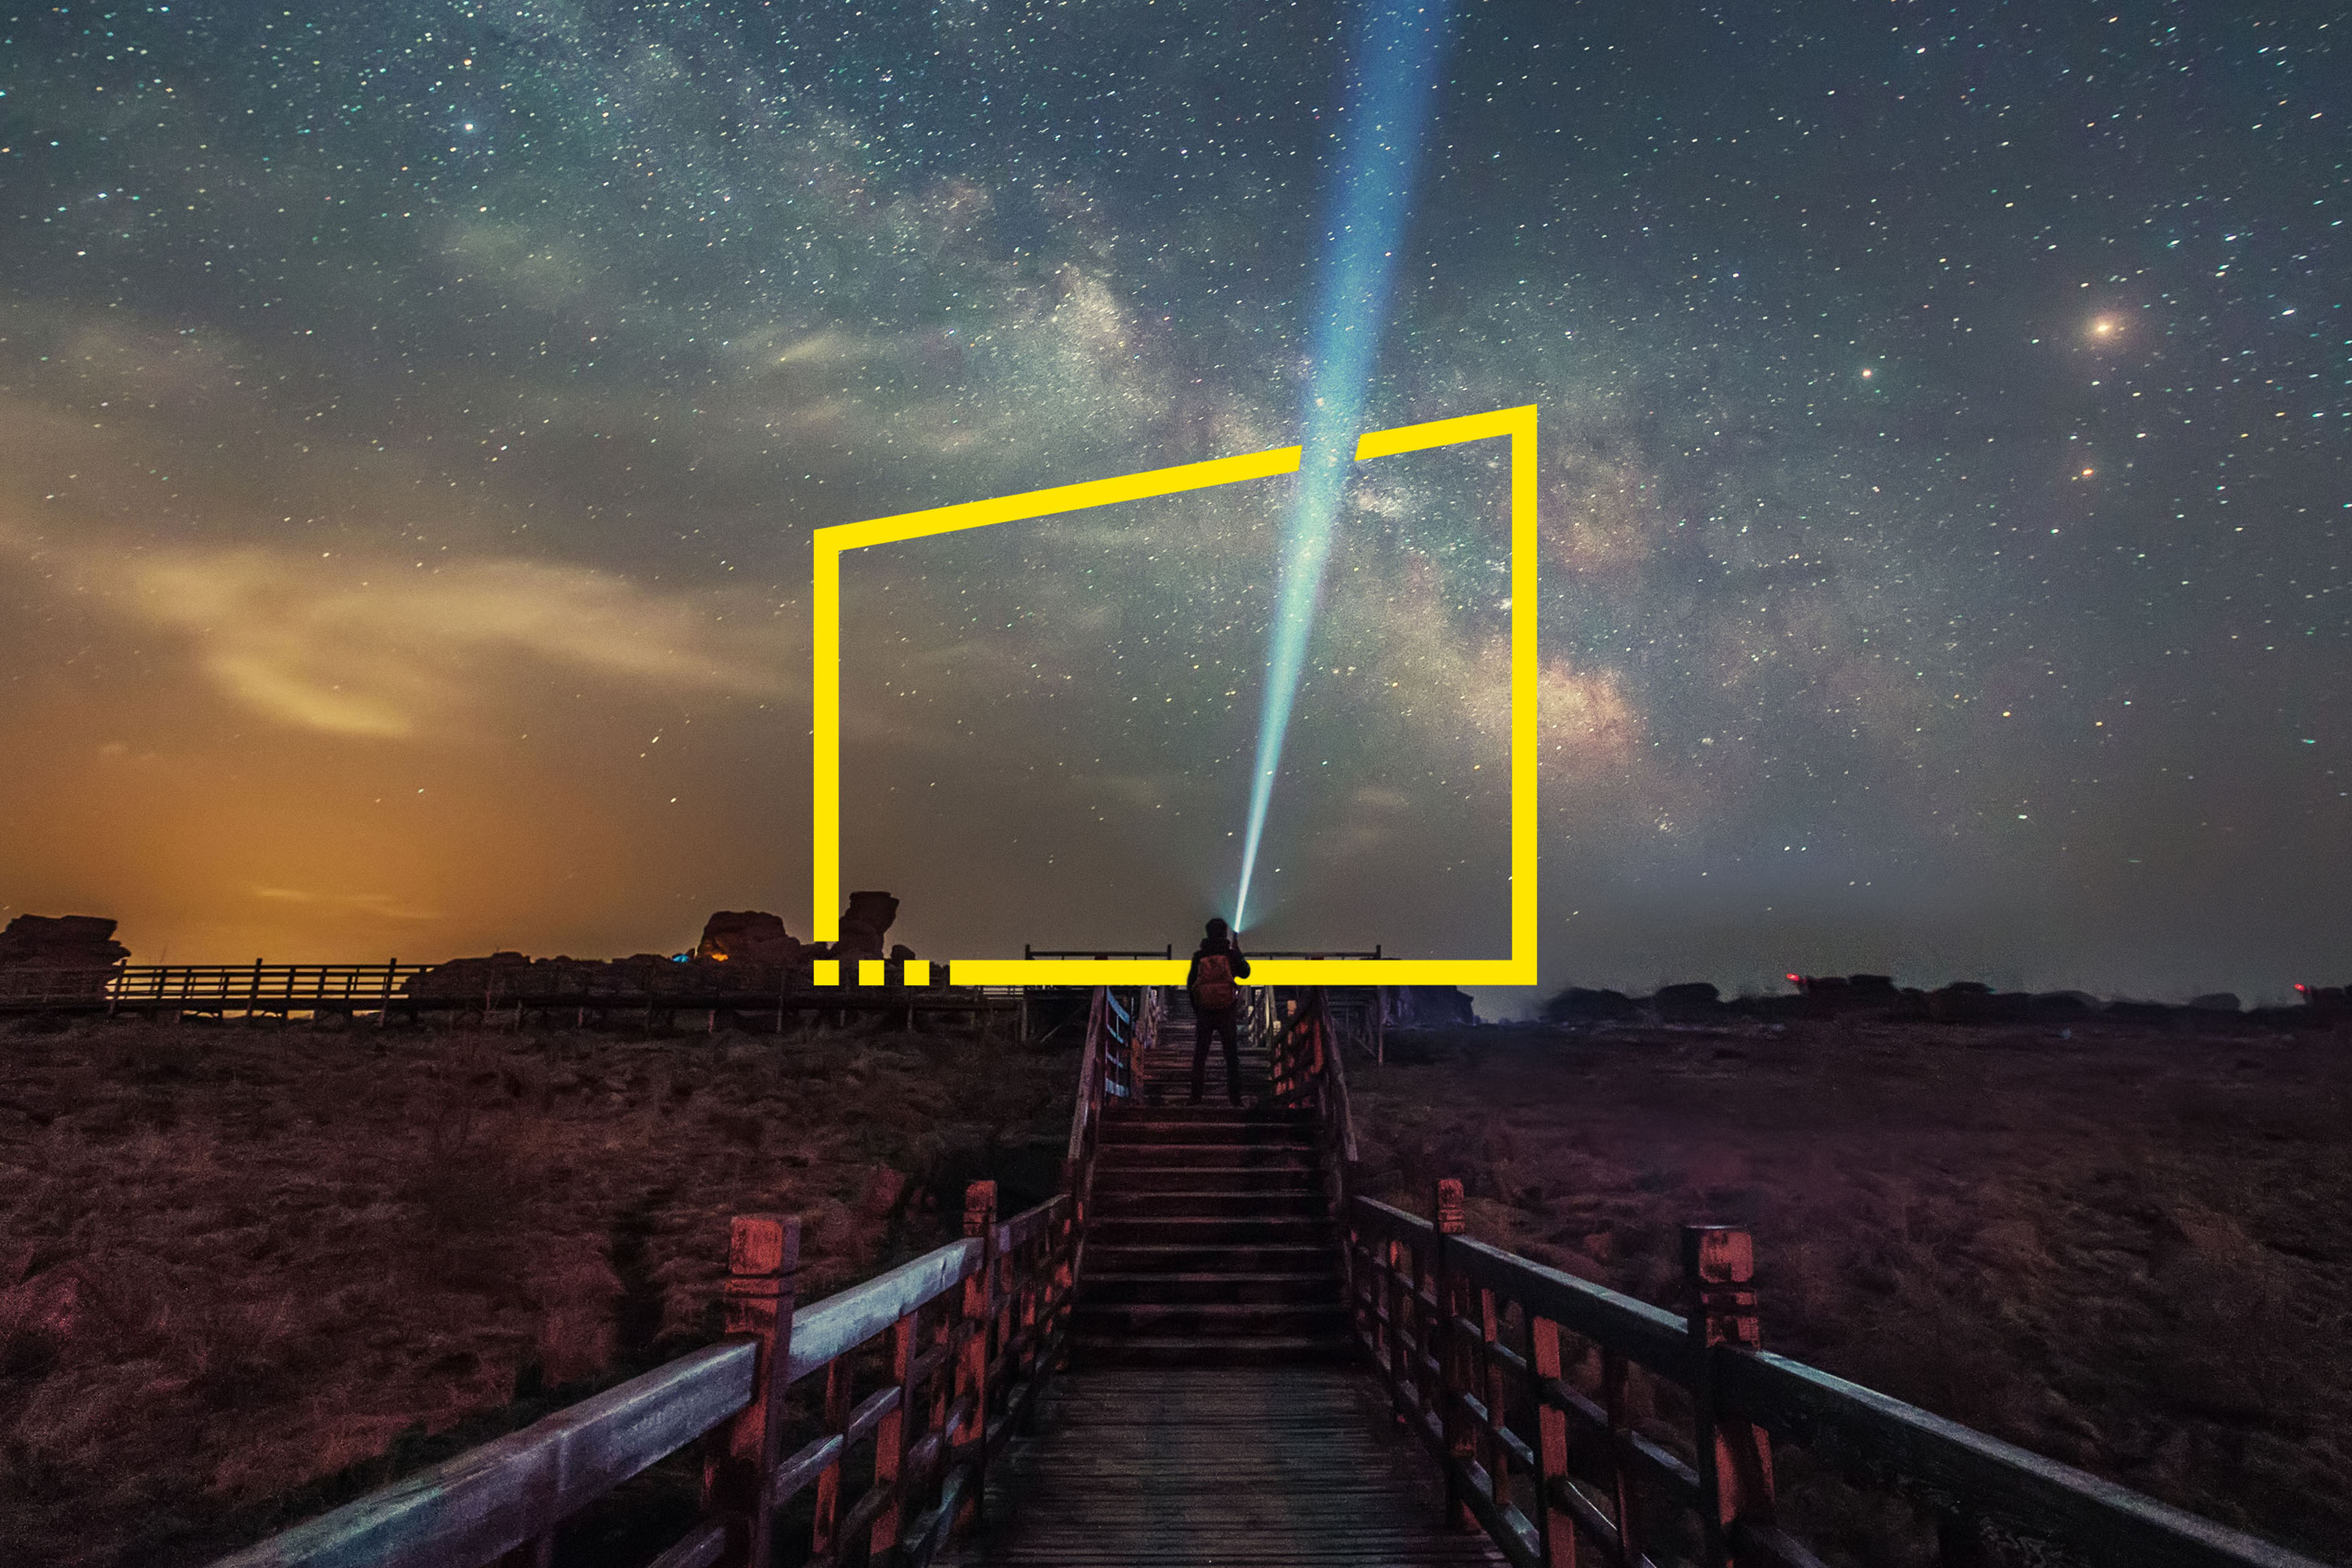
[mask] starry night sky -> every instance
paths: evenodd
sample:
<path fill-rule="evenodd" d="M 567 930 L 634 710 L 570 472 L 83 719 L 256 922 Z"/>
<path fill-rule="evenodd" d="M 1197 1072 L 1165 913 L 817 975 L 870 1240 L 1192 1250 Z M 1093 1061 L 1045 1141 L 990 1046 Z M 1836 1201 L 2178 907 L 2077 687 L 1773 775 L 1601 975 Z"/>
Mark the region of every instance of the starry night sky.
<path fill-rule="evenodd" d="M 0 74 L 0 910 L 115 914 L 138 961 L 426 959 L 500 946 L 593 956 L 687 946 L 711 909 L 766 907 L 807 935 L 808 532 L 814 526 L 1292 443 L 1349 71 L 1347 7 L 1179 4 L 241 5 L 198 4 L 10 9 Z M 1848 971 L 2166 997 L 2352 979 L 2352 491 L 2350 12 L 2311 4 L 1856 4 L 1460 6 L 1368 411 L 1373 427 L 1534 402 L 1541 407 L 1544 988 Z M 845 571 L 845 881 L 904 900 L 898 936 L 936 957 L 1186 942 L 1233 900 L 1287 480 L 867 551 Z M 1469 448 L 1368 464 L 1349 490 L 1251 909 L 1255 943 L 1494 957 L 1505 942 L 1505 536 L 1500 453 Z"/>

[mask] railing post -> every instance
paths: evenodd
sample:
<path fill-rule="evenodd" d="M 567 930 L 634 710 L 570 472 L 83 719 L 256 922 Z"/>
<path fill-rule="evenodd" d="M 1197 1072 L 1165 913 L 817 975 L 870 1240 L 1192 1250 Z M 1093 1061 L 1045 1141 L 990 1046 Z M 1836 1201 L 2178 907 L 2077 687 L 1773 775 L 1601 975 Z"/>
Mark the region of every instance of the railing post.
<path fill-rule="evenodd" d="M 837 1545 L 844 1465 L 838 1457 L 819 1474 L 815 1487 L 811 1531 L 812 1554 L 821 1558 L 834 1557 Z M 820 1419 L 824 1432 L 845 1436 L 850 1422 L 853 1369 L 851 1357 L 838 1356 L 826 1365 Z"/>
<path fill-rule="evenodd" d="M 968 1535 L 982 1518 L 988 1421 L 988 1376 L 998 1261 L 996 1250 L 997 1183 L 979 1180 L 967 1187 L 963 1224 L 965 1237 L 981 1240 L 984 1253 L 980 1268 L 965 1281 L 962 1311 L 966 1337 L 959 1361 L 956 1396 L 960 1402 L 968 1392 L 972 1401 L 970 1413 L 950 1439 L 950 1451 L 960 1458 L 968 1455 L 971 1463 L 968 1496 L 957 1514 L 952 1531 L 959 1537 Z"/>
<path fill-rule="evenodd" d="M 1644 1530 L 1635 1477 L 1633 1416 L 1627 1394 L 1632 1367 L 1623 1354 L 1604 1348 L 1601 1358 L 1603 1401 L 1611 1447 L 1611 1485 L 1612 1508 L 1619 1532 L 1619 1561 L 1629 1563 L 1641 1562 L 1644 1550 Z"/>
<path fill-rule="evenodd" d="M 1536 1313 L 1530 1304 L 1526 1310 L 1530 1367 L 1536 1384 L 1533 1393 L 1538 1420 L 1535 1476 L 1536 1519 L 1541 1560 L 1547 1568 L 1577 1568 L 1579 1546 L 1575 1521 L 1560 1505 L 1556 1489 L 1568 1487 L 1568 1431 L 1566 1412 L 1556 1407 L 1543 1389 L 1547 1382 L 1566 1382 L 1559 1323 Z"/>
<path fill-rule="evenodd" d="M 919 1308 L 900 1318 L 891 1331 L 892 1375 L 899 1390 L 898 1406 L 882 1417 L 876 1429 L 873 1486 L 905 1487 L 906 1461 L 914 1415 L 913 1406 L 919 1387 L 914 1379 L 914 1367 L 920 1355 L 919 1330 L 922 1310 Z M 870 1562 L 887 1562 L 899 1542 L 909 1500 L 902 1489 L 898 1498 L 877 1514 L 868 1537 L 867 1549 Z"/>
<path fill-rule="evenodd" d="M 729 1274 L 724 1288 L 724 1331 L 729 1337 L 751 1337 L 758 1344 L 751 1403 L 710 1436 L 705 1453 L 704 1492 L 706 1510 L 725 1523 L 728 1542 L 719 1562 L 727 1568 L 765 1568 L 771 1559 L 772 1517 L 769 1483 L 781 1456 L 783 1409 L 800 1237 L 797 1217 L 763 1214 L 736 1216 L 730 1221 Z"/>
<path fill-rule="evenodd" d="M 1486 1419 L 1475 1424 L 1474 1431 L 1493 1498 L 1499 1506 L 1511 1503 L 1510 1478 L 1514 1454 L 1502 1439 L 1499 1430 L 1507 1425 L 1508 1403 L 1505 1364 L 1496 1353 L 1500 1340 L 1502 1316 L 1495 1291 L 1483 1286 L 1475 1288 L 1481 1334 L 1473 1347 L 1477 1362 L 1473 1372 L 1481 1384 L 1480 1397 L 1487 1412 Z"/>
<path fill-rule="evenodd" d="M 1752 1352 L 1760 1348 L 1752 1237 L 1747 1231 L 1723 1226 L 1685 1226 L 1682 1234 L 1685 1284 L 1691 1301 L 1687 1321 L 1693 1368 L 1692 1385 L 1706 1568 L 1729 1568 L 1735 1560 L 1730 1539 L 1735 1521 L 1767 1527 L 1774 1521 L 1773 1482 L 1769 1437 L 1759 1426 L 1717 1405 L 1715 1373 L 1715 1347 L 1729 1346 Z"/>
<path fill-rule="evenodd" d="M 1071 1308 L 1075 1290 L 1078 1234 L 1076 1219 L 1079 1201 L 1066 1182 L 1065 1188 L 1070 1194 L 1060 1223 L 1054 1232 L 1054 1249 L 1049 1274 L 1050 1287 L 1043 1313 L 1045 1343 L 1041 1350 L 1041 1367 L 1049 1375 L 1055 1368 L 1052 1358 L 1059 1353 L 1061 1327 Z"/>
<path fill-rule="evenodd" d="M 1426 1342 L 1437 1364 L 1432 1393 L 1447 1457 L 1445 1479 L 1448 1522 L 1458 1528 L 1468 1527 L 1473 1521 L 1465 1493 L 1468 1468 L 1476 1458 L 1476 1441 L 1460 1401 L 1469 1388 L 1468 1348 L 1455 1329 L 1458 1288 L 1449 1265 L 1445 1238 L 1465 1232 L 1462 1183 L 1456 1179 L 1445 1178 L 1436 1181 L 1433 1205 L 1432 1270 L 1434 1307 L 1429 1310 Z"/>
<path fill-rule="evenodd" d="M 1054 1238 L 1048 1230 L 1026 1244 L 1015 1256 L 1013 1278 L 1010 1331 L 1022 1346 L 1014 1361 L 1014 1380 L 1030 1390 L 1028 1409 L 1034 1410 L 1035 1386 L 1043 1373 L 1039 1353 L 1042 1347 L 1043 1318 L 1040 1308 L 1046 1271 L 1050 1263 Z"/>

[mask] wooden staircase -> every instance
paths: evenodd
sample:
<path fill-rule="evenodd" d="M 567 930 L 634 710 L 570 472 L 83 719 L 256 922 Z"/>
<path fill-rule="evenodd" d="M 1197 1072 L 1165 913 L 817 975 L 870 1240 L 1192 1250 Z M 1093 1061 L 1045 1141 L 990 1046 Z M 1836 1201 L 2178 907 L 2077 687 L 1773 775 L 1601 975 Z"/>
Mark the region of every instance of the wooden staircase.
<path fill-rule="evenodd" d="M 1073 1329 L 1075 1356 L 1087 1364 L 1230 1365 L 1341 1362 L 1349 1357 L 1338 1243 L 1318 1166 L 1313 1111 L 1264 1105 L 1266 1052 L 1244 1048 L 1244 1107 L 1227 1106 L 1221 1046 L 1208 1074 L 1208 1104 L 1188 1106 L 1194 1027 L 1189 1006 L 1178 1001 L 1161 1020 L 1156 1045 L 1139 1053 L 1130 1103 L 1103 1112 Z"/>

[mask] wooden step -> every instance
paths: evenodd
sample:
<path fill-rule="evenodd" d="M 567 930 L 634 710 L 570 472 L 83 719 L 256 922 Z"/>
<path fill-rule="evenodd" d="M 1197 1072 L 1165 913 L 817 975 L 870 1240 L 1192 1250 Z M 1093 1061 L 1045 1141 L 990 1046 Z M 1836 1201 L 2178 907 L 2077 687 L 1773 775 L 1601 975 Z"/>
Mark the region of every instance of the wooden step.
<path fill-rule="evenodd" d="M 1343 1337 L 1313 1335 L 1210 1337 L 1108 1335 L 1092 1339 L 1073 1335 L 1074 1360 L 1089 1366 L 1144 1365 L 1156 1366 L 1281 1366 L 1340 1363 L 1355 1361 L 1359 1352 Z"/>
<path fill-rule="evenodd" d="M 1344 1329 L 1344 1308 L 1337 1300 L 1305 1303 L 1168 1302 L 1080 1303 L 1074 1308 L 1073 1331 L 1081 1338 L 1098 1339 L 1113 1335 L 1175 1338 L 1195 1336 L 1226 1339 L 1265 1336 L 1339 1336 Z"/>
<path fill-rule="evenodd" d="M 1340 1301 L 1344 1285 L 1335 1261 L 1329 1268 L 1313 1271 L 1150 1272 L 1125 1273 L 1098 1272 L 1090 1268 L 1080 1288 L 1079 1305 L 1142 1301 L 1171 1303 L 1207 1302 L 1325 1304 Z"/>
<path fill-rule="evenodd" d="M 1150 1274 L 1160 1275 L 1307 1272 L 1338 1265 L 1336 1246 L 1318 1242 L 1288 1242 L 1249 1244 L 1188 1244 L 1161 1242 L 1120 1244 L 1090 1239 L 1086 1246 L 1084 1270 L 1090 1279 L 1097 1270 L 1115 1276 Z"/>
<path fill-rule="evenodd" d="M 1139 1143 L 1098 1146 L 1097 1183 L 1115 1172 L 1211 1168 L 1316 1172 L 1316 1151 L 1310 1147 L 1290 1144 L 1255 1146 L 1207 1143 Z"/>
<path fill-rule="evenodd" d="M 1328 1199 L 1314 1189 L 1286 1190 L 1139 1192 L 1104 1187 L 1099 1182 L 1095 1192 L 1093 1223 L 1097 1226 L 1113 1221 L 1145 1217 L 1328 1218 Z"/>
<path fill-rule="evenodd" d="M 1159 1120 L 1136 1112 L 1104 1117 L 1101 1126 L 1100 1147 L 1107 1148 L 1152 1143 L 1213 1144 L 1286 1147 L 1311 1152 L 1314 1147 L 1309 1129 L 1291 1122 L 1191 1120 Z"/>
<path fill-rule="evenodd" d="M 1149 1111 L 1121 1107 L 1106 1110 L 1104 1120 L 1106 1127 L 1123 1121 L 1233 1123 L 1277 1123 L 1293 1126 L 1312 1125 L 1313 1113 L 1304 1110 L 1267 1105 L 1239 1109 L 1222 1104 L 1204 1104 L 1197 1107 L 1177 1106 L 1152 1108 Z"/>
<path fill-rule="evenodd" d="M 1181 1217 L 1172 1216 L 1130 1217 L 1097 1215 L 1089 1221 L 1089 1251 L 1097 1243 L 1114 1247 L 1158 1244 L 1215 1245 L 1318 1244 L 1337 1248 L 1330 1220 L 1320 1216 Z"/>
<path fill-rule="evenodd" d="M 1206 1166 L 1187 1163 L 1172 1163 L 1161 1165 L 1129 1165 L 1098 1169 L 1094 1180 L 1097 1203 L 1107 1194 L 1195 1192 L 1224 1194 L 1245 1193 L 1281 1194 L 1323 1192 L 1318 1172 L 1303 1161 L 1290 1165 Z"/>

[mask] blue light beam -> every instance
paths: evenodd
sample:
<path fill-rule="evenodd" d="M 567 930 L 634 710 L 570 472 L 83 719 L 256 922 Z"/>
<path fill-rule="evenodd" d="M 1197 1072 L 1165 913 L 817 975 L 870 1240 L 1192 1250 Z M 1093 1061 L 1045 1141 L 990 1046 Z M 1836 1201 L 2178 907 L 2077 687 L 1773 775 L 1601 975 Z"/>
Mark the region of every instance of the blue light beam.
<path fill-rule="evenodd" d="M 1369 0 L 1360 16 L 1352 57 L 1359 66 L 1356 83 L 1340 118 L 1341 156 L 1330 195 L 1322 267 L 1312 322 L 1310 376 L 1302 413 L 1303 453 L 1285 531 L 1276 609 L 1269 633 L 1267 668 L 1234 930 L 1241 930 L 1271 797 L 1319 602 L 1338 510 L 1391 297 L 1398 247 L 1412 202 L 1414 174 L 1450 35 L 1450 0 Z"/>

